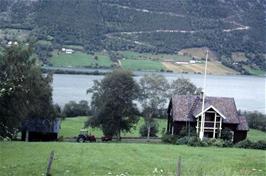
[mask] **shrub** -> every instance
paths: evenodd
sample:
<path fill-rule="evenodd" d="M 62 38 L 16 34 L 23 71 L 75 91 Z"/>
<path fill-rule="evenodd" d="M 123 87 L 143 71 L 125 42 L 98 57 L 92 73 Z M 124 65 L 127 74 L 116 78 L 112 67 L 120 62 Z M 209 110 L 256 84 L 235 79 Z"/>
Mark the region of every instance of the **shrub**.
<path fill-rule="evenodd" d="M 233 133 L 232 135 L 231 129 L 227 128 L 223 128 L 225 129 L 222 129 L 221 135 L 221 139 L 226 140 L 231 140 L 233 137 Z"/>
<path fill-rule="evenodd" d="M 223 148 L 224 147 L 232 147 L 233 146 L 233 142 L 230 140 L 224 140 Z"/>
<path fill-rule="evenodd" d="M 250 128 L 252 128 L 257 129 L 262 131 L 266 131 L 266 115 L 256 111 L 252 112 L 244 112 L 243 115 L 247 117 L 247 121 Z"/>
<path fill-rule="evenodd" d="M 190 138 L 191 137 L 186 136 L 178 139 L 177 138 L 176 144 L 179 145 L 183 145 L 188 144 L 188 142 Z"/>
<path fill-rule="evenodd" d="M 201 141 L 198 137 L 191 137 L 188 141 L 188 145 L 191 146 L 198 146 L 203 147 L 208 146 L 208 144 L 206 140 L 205 139 Z"/>
<path fill-rule="evenodd" d="M 221 139 L 217 139 L 213 142 L 212 146 L 223 147 L 224 143 L 225 142 Z"/>
<path fill-rule="evenodd" d="M 77 103 L 74 101 L 70 101 L 69 103 L 65 104 L 64 108 L 63 109 L 63 115 L 67 117 L 68 117 L 85 116 L 90 114 L 90 109 L 87 101 L 83 100 L 82 100 L 78 103 Z"/>
<path fill-rule="evenodd" d="M 265 140 L 261 140 L 256 142 L 253 142 L 247 139 L 242 141 L 241 141 L 235 144 L 235 147 L 242 148 L 257 149 L 266 150 L 266 142 Z"/>
<path fill-rule="evenodd" d="M 156 122 L 152 122 L 151 125 L 150 133 L 150 137 L 156 137 L 156 133 L 157 134 L 159 130 L 158 129 L 158 124 Z M 139 132 L 142 137 L 146 137 L 148 133 L 147 123 L 145 123 L 140 127 Z"/>
<path fill-rule="evenodd" d="M 175 144 L 177 140 L 178 137 L 174 135 L 166 134 L 164 134 L 161 139 L 163 141 L 161 142 L 168 143 Z"/>
<path fill-rule="evenodd" d="M 248 139 L 241 141 L 235 144 L 235 147 L 242 148 L 252 148 L 253 143 Z"/>
<path fill-rule="evenodd" d="M 266 140 L 262 140 L 258 141 L 254 143 L 253 143 L 252 147 L 254 148 L 252 149 L 257 149 L 266 150 Z"/>
<path fill-rule="evenodd" d="M 209 139 L 206 141 L 209 146 L 213 146 L 222 147 L 224 146 L 224 140 L 220 139 Z"/>
<path fill-rule="evenodd" d="M 58 137 L 60 138 L 57 139 L 58 142 L 63 142 L 64 141 L 64 137 L 62 135 Z"/>

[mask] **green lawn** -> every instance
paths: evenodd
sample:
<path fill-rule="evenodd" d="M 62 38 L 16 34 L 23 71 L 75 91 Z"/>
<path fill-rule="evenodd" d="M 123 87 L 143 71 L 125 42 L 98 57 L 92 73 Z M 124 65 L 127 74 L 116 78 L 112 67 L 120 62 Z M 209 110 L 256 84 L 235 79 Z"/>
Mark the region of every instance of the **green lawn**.
<path fill-rule="evenodd" d="M 65 137 L 73 137 L 78 135 L 79 134 L 79 130 L 84 127 L 84 123 L 87 119 L 87 117 L 76 117 L 74 118 L 66 118 L 66 119 L 62 121 L 61 126 L 60 134 L 58 135 L 61 135 Z M 252 140 L 250 141 L 266 140 L 266 133 L 258 130 L 252 129 L 250 129 L 248 133 L 248 139 Z M 131 132 L 122 134 L 122 137 L 136 137 L 140 136 L 139 131 L 140 126 L 145 123 L 143 118 L 140 118 L 139 122 L 136 125 L 135 129 L 132 129 Z M 158 136 L 161 136 L 163 128 L 166 128 L 166 123 L 168 122 L 164 119 L 156 119 L 157 123 L 158 121 L 159 129 Z M 97 137 L 101 137 L 103 135 L 101 130 L 97 128 L 94 129 L 90 128 L 89 127 L 89 132 Z"/>
<path fill-rule="evenodd" d="M 92 67 L 98 64 L 98 66 L 110 67 L 112 64 L 112 62 L 108 56 L 102 53 L 98 53 L 94 54 L 99 58 L 96 60 L 95 60 L 93 55 L 91 55 L 77 51 L 72 54 L 68 54 L 62 53 L 57 54 L 57 52 L 53 52 L 53 56 L 54 57 L 50 58 L 50 62 L 54 65 L 52 66 L 63 67 L 69 67 L 69 66 L 73 67 L 92 66 Z"/>
<path fill-rule="evenodd" d="M 76 117 L 74 118 L 66 118 L 66 119 L 62 121 L 61 126 L 60 134 L 58 135 L 61 135 L 65 137 L 70 137 L 77 136 L 79 133 L 80 129 L 84 127 L 84 123 L 87 119 L 87 117 Z M 140 136 L 139 131 L 139 129 L 142 124 L 144 124 L 144 122 L 143 118 L 141 118 L 135 128 L 136 129 L 132 129 L 131 132 L 122 134 L 122 137 L 136 137 Z M 160 119 L 156 119 L 159 125 L 159 133 L 156 135 L 161 136 L 162 128 L 165 128 L 166 126 L 166 120 Z M 101 137 L 103 135 L 101 130 L 97 128 L 89 128 L 89 132 L 97 137 Z"/>
<path fill-rule="evenodd" d="M 254 129 L 250 129 L 250 131 L 248 133 L 248 139 L 252 140 L 250 141 L 266 140 L 266 132 L 265 132 L 258 130 Z"/>
<path fill-rule="evenodd" d="M 243 66 L 246 70 L 247 71 L 252 75 L 259 76 L 265 76 L 266 74 L 266 72 L 260 69 L 250 68 L 252 67 L 246 65 L 244 66 Z"/>
<path fill-rule="evenodd" d="M 149 60 L 144 60 L 144 59 L 142 60 L 138 59 L 140 60 L 130 59 L 126 59 L 121 61 L 122 65 L 123 68 L 131 70 L 136 70 L 153 71 L 161 71 L 159 70 L 164 69 L 164 67 L 159 61 Z"/>
<path fill-rule="evenodd" d="M 1 176 L 15 175 L 22 176 L 29 176 L 44 175 L 46 170 L 49 153 L 53 150 L 55 151 L 55 159 L 52 166 L 52 175 L 57 176 L 68 175 L 66 176 L 115 175 L 125 175 L 144 176 L 175 175 L 177 157 L 181 156 L 182 160 L 181 165 L 182 170 L 181 172 L 182 176 L 200 176 L 204 175 L 215 176 L 263 176 L 266 174 L 265 161 L 266 151 L 231 148 L 220 148 L 210 147 L 206 148 L 159 144 L 136 144 L 114 143 L 69 143 L 51 142 L 46 143 L 6 142 L 0 142 L 0 149 L 1 162 L 0 169 Z M 157 169 L 159 173 L 152 173 Z"/>
<path fill-rule="evenodd" d="M 39 40 L 38 39 L 37 44 L 51 46 L 52 44 L 52 42 L 51 41 L 43 40 Z"/>
<path fill-rule="evenodd" d="M 140 53 L 132 51 L 122 51 L 120 52 L 119 52 L 124 58 L 129 59 L 140 59 L 157 60 L 163 61 L 167 60 L 182 61 L 188 61 L 192 59 L 191 57 L 187 56 L 182 56 L 175 54 L 160 54 L 144 53 Z"/>

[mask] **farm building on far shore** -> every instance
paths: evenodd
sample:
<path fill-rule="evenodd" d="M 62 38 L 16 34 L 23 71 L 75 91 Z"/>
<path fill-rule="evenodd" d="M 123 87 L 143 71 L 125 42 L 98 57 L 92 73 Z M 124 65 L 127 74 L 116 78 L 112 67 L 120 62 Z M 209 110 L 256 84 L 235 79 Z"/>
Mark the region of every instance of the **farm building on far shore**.
<path fill-rule="evenodd" d="M 204 137 L 209 138 L 217 138 L 221 137 L 222 129 L 226 128 L 230 129 L 233 136 L 233 141 L 238 142 L 245 139 L 249 130 L 247 122 L 245 117 L 239 115 L 235 103 L 234 98 L 220 97 L 205 97 L 205 106 L 203 113 L 205 114 L 204 133 Z M 167 133 L 176 135 L 180 134 L 181 130 L 184 129 L 190 130 L 194 128 L 198 135 L 199 133 L 201 124 L 202 106 L 202 96 L 182 95 L 177 95 L 172 97 L 169 104 L 167 113 L 168 113 Z"/>
<path fill-rule="evenodd" d="M 60 127 L 60 123 L 62 122 L 58 118 L 54 120 L 40 119 L 30 119 L 23 122 L 21 128 L 22 135 L 21 140 L 24 141 L 55 141 L 57 140 Z"/>

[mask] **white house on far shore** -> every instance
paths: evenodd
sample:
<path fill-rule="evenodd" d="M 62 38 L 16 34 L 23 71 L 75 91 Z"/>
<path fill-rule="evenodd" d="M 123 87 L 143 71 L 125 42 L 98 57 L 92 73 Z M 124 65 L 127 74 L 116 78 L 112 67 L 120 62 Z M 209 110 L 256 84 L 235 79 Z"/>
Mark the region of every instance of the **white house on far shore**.
<path fill-rule="evenodd" d="M 75 51 L 72 49 L 62 48 L 62 52 L 65 52 L 67 54 L 71 54 Z"/>

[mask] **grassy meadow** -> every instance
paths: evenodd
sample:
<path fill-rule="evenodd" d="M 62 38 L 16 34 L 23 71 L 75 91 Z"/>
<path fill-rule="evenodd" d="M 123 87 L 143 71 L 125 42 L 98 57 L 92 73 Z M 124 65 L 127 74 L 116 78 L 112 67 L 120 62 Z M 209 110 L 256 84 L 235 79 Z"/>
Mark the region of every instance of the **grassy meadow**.
<path fill-rule="evenodd" d="M 44 143 L 6 142 L 0 143 L 0 151 L 1 161 L 0 172 L 2 176 L 14 175 L 23 176 L 29 176 L 44 175 L 47 165 L 49 154 L 53 149 L 55 152 L 55 159 L 52 166 L 52 176 L 60 175 L 75 176 L 80 175 L 84 176 L 91 175 L 114 175 L 155 176 L 160 175 L 175 176 L 177 158 L 180 156 L 182 160 L 181 166 L 182 170 L 181 172 L 182 176 L 200 176 L 204 175 L 217 176 L 264 176 L 266 173 L 265 162 L 266 152 L 259 150 L 240 149 L 234 148 L 225 148 L 207 147 L 209 148 L 181 146 L 162 144 L 136 144 L 114 143 L 68 143 L 52 142 Z"/>
<path fill-rule="evenodd" d="M 252 141 L 266 140 L 266 132 L 265 132 L 258 130 L 254 129 L 250 129 L 248 133 L 248 134 L 247 138 L 251 140 Z"/>
<path fill-rule="evenodd" d="M 98 58 L 97 61 L 95 58 L 94 60 L 94 55 L 91 55 L 78 51 L 77 51 L 72 54 L 58 53 L 55 51 L 54 50 L 52 58 L 50 58 L 50 62 L 51 62 L 53 66 L 60 67 L 85 67 L 83 66 L 93 67 L 97 65 L 100 66 L 106 67 L 110 67 L 112 64 L 112 62 L 108 56 L 102 53 L 96 53 L 95 56 L 99 57 Z"/>
<path fill-rule="evenodd" d="M 84 127 L 84 123 L 87 119 L 89 117 L 76 117 L 72 118 L 66 118 L 66 119 L 62 121 L 61 126 L 60 134 L 59 135 L 66 137 L 73 137 L 78 135 L 80 130 L 80 129 Z M 139 130 L 142 124 L 144 124 L 144 119 L 142 118 L 141 117 L 138 123 L 135 127 L 135 128 L 130 131 L 132 132 L 126 133 L 122 133 L 122 137 L 140 137 Z M 157 122 L 159 126 L 159 131 L 157 135 L 160 136 L 161 136 L 162 129 L 166 127 L 166 120 L 162 119 L 156 119 Z M 103 136 L 103 134 L 101 130 L 97 128 L 89 128 L 89 132 L 97 137 L 99 137 Z"/>
<path fill-rule="evenodd" d="M 66 118 L 66 119 L 62 121 L 61 126 L 60 134 L 59 135 L 66 137 L 73 137 L 78 135 L 80 130 L 80 129 L 84 127 L 84 123 L 87 119 L 89 117 L 76 117 L 72 118 Z M 253 129 L 249 129 L 251 130 L 248 133 L 248 139 L 252 140 L 250 141 L 266 140 L 266 133 L 258 130 Z M 131 130 L 131 132 L 122 134 L 122 137 L 138 137 L 140 136 L 139 131 L 140 126 L 145 123 L 143 118 L 140 118 L 139 122 L 137 123 L 135 128 Z M 159 127 L 159 131 L 157 134 L 157 136 L 161 136 L 164 127 L 165 129 L 167 124 L 167 123 L 166 119 L 156 119 L 157 122 Z M 89 132 L 97 137 L 101 137 L 103 135 L 101 130 L 97 128 L 89 128 Z"/>
<path fill-rule="evenodd" d="M 74 176 L 78 175 L 85 176 L 89 175 L 102 176 L 112 175 L 127 176 L 131 175 L 136 176 L 175 176 L 177 158 L 180 156 L 182 160 L 181 165 L 181 175 L 184 176 L 244 176 L 264 176 L 266 173 L 266 151 L 259 150 L 232 148 L 202 147 L 191 147 L 184 145 L 179 145 L 151 143 L 124 143 L 123 142 L 99 143 L 52 142 L 0 142 L 0 170 L 1 176 L 17 175 L 20 176 L 28 176 L 45 175 L 48 158 L 51 151 L 55 151 L 55 159 L 52 166 L 52 176 Z M 74 118 L 67 118 L 62 122 L 60 135 L 67 137 L 71 137 L 75 136 L 79 133 L 79 129 L 83 127 L 87 117 L 76 117 Z M 266 136 L 264 132 L 252 129 L 249 133 L 248 138 L 254 141 L 263 139 L 265 140 Z M 139 136 L 139 128 L 144 122 L 142 117 L 134 130 L 129 133 L 123 134 L 123 136 Z M 160 133 L 166 125 L 166 119 L 156 119 L 159 125 Z M 103 133 L 98 129 L 90 129 L 90 132 L 100 138 Z"/>
<path fill-rule="evenodd" d="M 151 60 L 147 60 L 141 59 L 143 60 L 130 59 L 126 59 L 121 61 L 123 69 L 124 68 L 130 70 L 137 70 L 154 71 L 159 71 L 165 68 L 161 63 L 162 62 Z"/>
<path fill-rule="evenodd" d="M 126 59 L 139 59 L 156 60 L 163 61 L 167 60 L 178 61 L 188 61 L 192 59 L 192 57 L 188 56 L 181 56 L 177 54 L 159 54 L 145 53 L 141 53 L 130 51 L 120 51 L 122 52 L 118 52 Z"/>
<path fill-rule="evenodd" d="M 170 70 L 176 72 L 201 73 L 205 72 L 204 71 L 204 64 L 202 63 L 181 65 L 181 64 L 178 65 L 174 63 L 178 61 L 183 61 L 187 62 L 191 60 L 193 54 L 199 57 L 203 56 L 203 50 L 195 52 L 188 51 L 184 50 L 190 53 L 188 55 L 166 54 L 140 53 L 132 51 L 122 51 L 118 52 L 123 59 L 120 60 L 121 66 L 126 69 L 134 71 L 153 71 Z M 60 52 L 54 51 L 50 59 L 50 63 L 54 66 L 59 67 L 94 67 L 98 66 L 103 67 L 110 67 L 113 63 L 110 58 L 106 52 L 99 52 L 95 54 L 99 59 L 94 59 L 94 55 L 88 54 L 82 51 L 85 49 L 81 46 L 71 45 L 65 45 L 64 47 L 73 49 L 76 51 L 72 54 L 67 54 Z M 213 74 L 224 75 L 233 74 L 237 74 L 237 72 L 221 64 L 217 59 L 213 53 L 211 56 L 212 59 L 209 63 L 208 73 Z M 48 44 L 47 41 L 38 41 L 44 44 Z"/>

